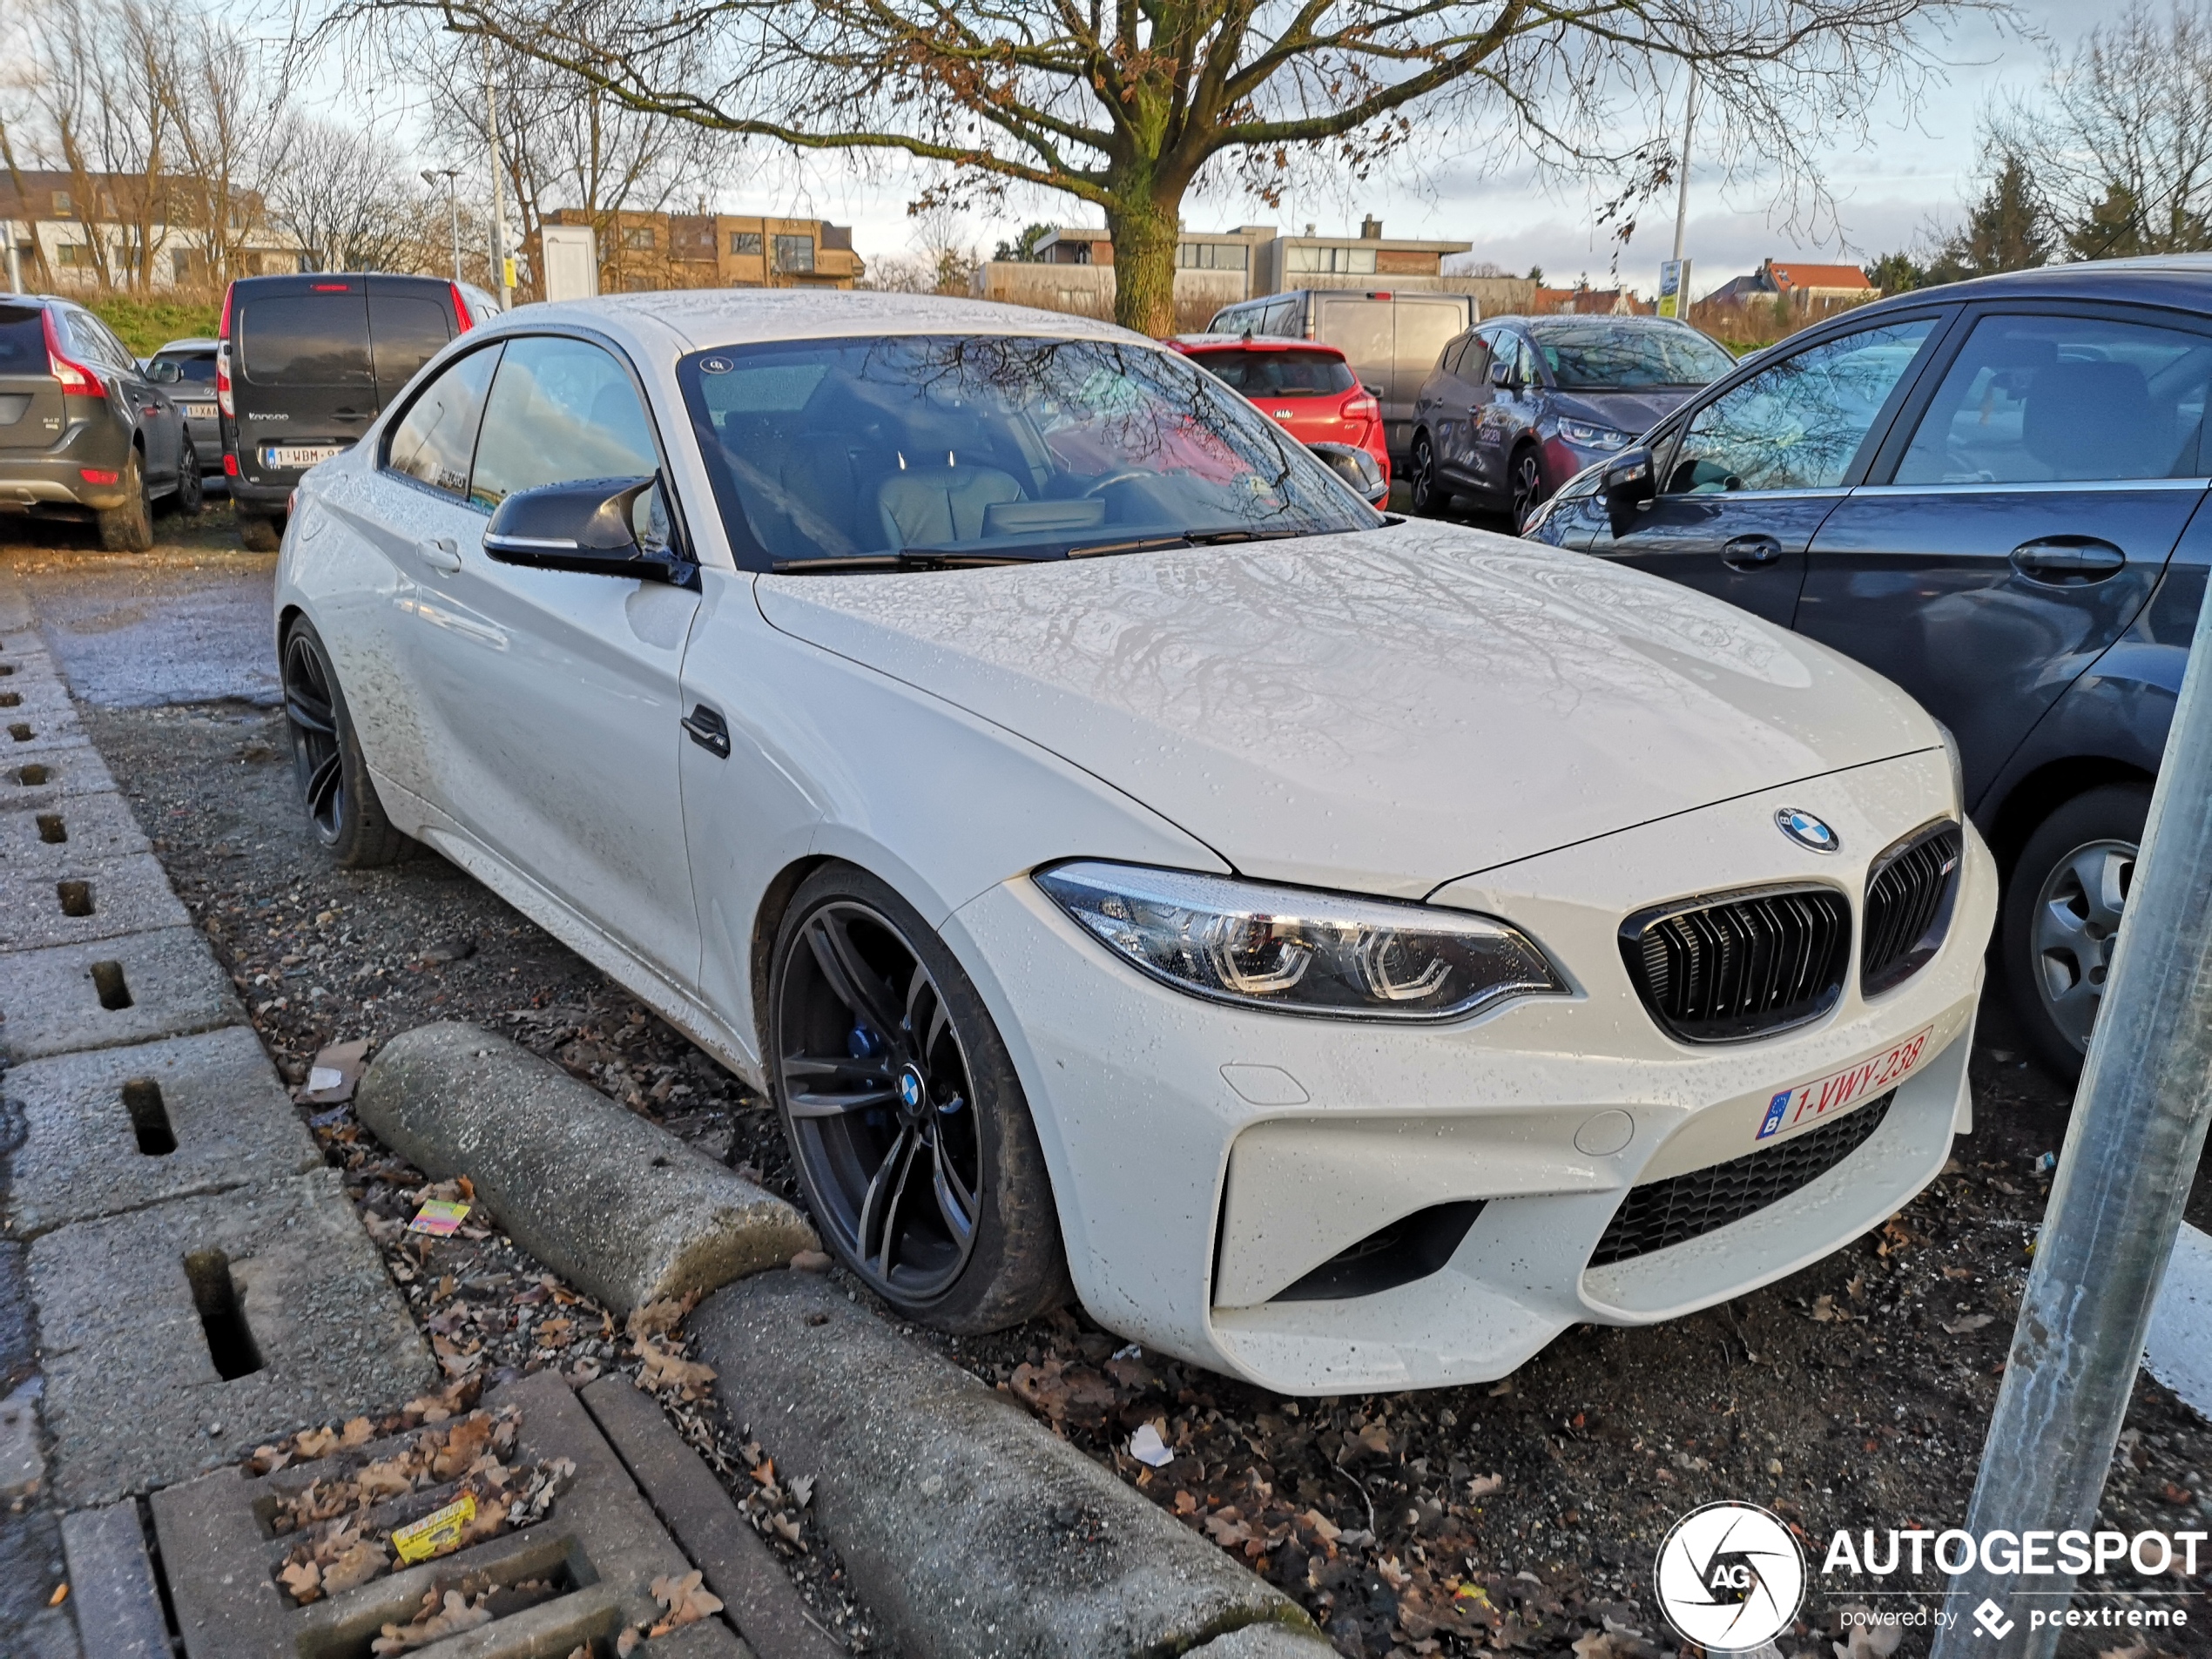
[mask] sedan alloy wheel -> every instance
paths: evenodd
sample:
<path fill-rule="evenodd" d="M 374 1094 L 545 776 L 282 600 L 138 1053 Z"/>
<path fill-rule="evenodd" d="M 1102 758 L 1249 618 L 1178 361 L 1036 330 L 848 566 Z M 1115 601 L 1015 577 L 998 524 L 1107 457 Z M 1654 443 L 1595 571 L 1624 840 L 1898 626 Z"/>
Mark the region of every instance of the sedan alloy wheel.
<path fill-rule="evenodd" d="M 344 867 L 362 868 L 390 864 L 405 856 L 409 838 L 389 823 L 375 791 L 322 640 L 305 618 L 297 618 L 284 633 L 280 664 L 285 711 L 292 744 L 295 776 L 314 834 Z"/>
<path fill-rule="evenodd" d="M 1511 468 L 1511 508 L 1514 529 L 1517 534 L 1529 514 L 1545 497 L 1540 456 L 1534 448 L 1524 448 L 1514 455 Z"/>
<path fill-rule="evenodd" d="M 2139 848 L 2132 842 L 2107 839 L 2093 841 L 2070 851 L 2044 880 L 2035 905 L 2033 943 L 2038 990 L 2051 1020 L 2074 1047 L 2085 1053 L 2101 998 Z"/>

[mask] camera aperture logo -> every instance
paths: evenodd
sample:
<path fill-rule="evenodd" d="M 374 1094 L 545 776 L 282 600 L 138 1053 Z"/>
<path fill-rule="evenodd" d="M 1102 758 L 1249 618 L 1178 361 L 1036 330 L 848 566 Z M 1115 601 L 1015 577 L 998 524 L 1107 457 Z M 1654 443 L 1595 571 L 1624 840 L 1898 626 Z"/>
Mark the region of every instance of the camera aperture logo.
<path fill-rule="evenodd" d="M 1660 1546 L 1655 1577 L 1656 1596 L 1670 1624 L 1685 1638 L 1716 1653 L 1740 1653 L 1764 1647 L 1792 1626 L 1804 1598 L 1807 1567 L 1797 1538 L 1780 1518 L 1763 1507 L 1741 1502 L 1720 1501 L 1701 1507 L 1677 1521 Z"/>

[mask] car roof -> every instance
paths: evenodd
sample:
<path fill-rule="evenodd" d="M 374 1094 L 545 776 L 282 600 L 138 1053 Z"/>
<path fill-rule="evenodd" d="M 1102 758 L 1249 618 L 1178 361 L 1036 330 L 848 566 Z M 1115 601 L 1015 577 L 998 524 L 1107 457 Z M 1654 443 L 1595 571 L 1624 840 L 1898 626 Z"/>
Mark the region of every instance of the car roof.
<path fill-rule="evenodd" d="M 1235 349 L 1283 350 L 1294 349 L 1319 352 L 1344 358 L 1343 349 L 1329 342 L 1297 337 L 1270 336 L 1253 334 L 1222 334 L 1207 333 L 1171 336 L 1164 342 L 1174 348 L 1191 354 Z"/>
<path fill-rule="evenodd" d="M 1838 318 L 1883 314 L 1932 303 L 1959 303 L 1992 299 L 2034 299 L 2105 300 L 2163 306 L 2212 315 L 2212 254 L 2199 253 L 2065 263 L 1992 274 L 1899 293 L 1838 314 Z"/>
<path fill-rule="evenodd" d="M 157 357 L 171 354 L 185 352 L 213 354 L 219 349 L 221 342 L 218 339 L 203 337 L 191 337 L 172 341 L 160 347 L 152 355 Z"/>

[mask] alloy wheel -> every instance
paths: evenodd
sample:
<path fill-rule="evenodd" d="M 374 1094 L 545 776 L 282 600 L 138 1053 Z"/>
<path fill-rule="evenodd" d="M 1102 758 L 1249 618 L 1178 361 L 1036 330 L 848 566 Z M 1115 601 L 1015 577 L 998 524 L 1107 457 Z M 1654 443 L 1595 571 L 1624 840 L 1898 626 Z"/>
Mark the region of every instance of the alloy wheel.
<path fill-rule="evenodd" d="M 287 642 L 281 665 L 285 709 L 292 739 L 295 774 L 311 820 L 320 839 L 327 845 L 336 843 L 343 832 L 346 807 L 343 758 L 337 722 L 334 676 L 317 641 L 302 630 L 293 631 Z"/>
<path fill-rule="evenodd" d="M 1433 449 L 1429 439 L 1424 434 L 1414 440 L 1410 458 L 1408 483 L 1411 503 L 1415 514 L 1427 515 L 1434 510 L 1436 489 Z"/>
<path fill-rule="evenodd" d="M 1543 498 L 1540 459 L 1534 449 L 1524 449 L 1514 457 L 1512 469 L 1511 492 L 1514 528 L 1517 533 L 1528 515 Z"/>
<path fill-rule="evenodd" d="M 805 919 L 789 944 L 776 1012 L 777 1063 L 791 1140 L 817 1203 L 818 1219 L 873 1289 L 904 1304 L 926 1302 L 953 1286 L 973 1253 L 983 1197 L 984 1164 L 968 1058 L 941 988 L 899 928 L 879 911 L 855 900 L 825 902 Z"/>
<path fill-rule="evenodd" d="M 2033 961 L 2036 989 L 2053 1022 L 2078 1051 L 2086 1052 L 2099 1008 L 2138 852 L 2133 842 L 2107 839 L 2085 843 L 2059 860 L 2045 880 L 2033 914 Z"/>

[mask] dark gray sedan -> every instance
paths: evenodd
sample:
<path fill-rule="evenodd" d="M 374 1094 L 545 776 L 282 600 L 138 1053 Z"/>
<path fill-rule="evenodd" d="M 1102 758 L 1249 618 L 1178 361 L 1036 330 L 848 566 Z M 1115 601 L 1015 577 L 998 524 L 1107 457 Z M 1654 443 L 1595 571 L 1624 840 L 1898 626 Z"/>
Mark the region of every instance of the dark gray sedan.
<path fill-rule="evenodd" d="M 206 338 L 189 338 L 169 341 L 145 363 L 149 380 L 165 388 L 184 417 L 208 489 L 219 488 L 226 482 L 222 467 L 223 450 L 217 401 L 216 365 L 219 341 Z"/>
<path fill-rule="evenodd" d="M 1415 512 L 1444 513 L 1461 494 L 1487 509 L 1511 511 L 1516 527 L 1534 507 L 1582 469 L 1622 448 L 1696 391 L 1735 366 L 1723 347 L 1684 322 L 1650 317 L 1560 315 L 1491 319 L 1448 343 L 1417 396 L 1407 476 Z"/>

